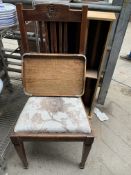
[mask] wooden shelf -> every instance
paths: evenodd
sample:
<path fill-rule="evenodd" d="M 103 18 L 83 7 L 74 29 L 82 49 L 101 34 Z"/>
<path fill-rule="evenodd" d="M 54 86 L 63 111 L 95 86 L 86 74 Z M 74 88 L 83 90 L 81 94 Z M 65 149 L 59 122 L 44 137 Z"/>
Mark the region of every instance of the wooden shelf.
<path fill-rule="evenodd" d="M 87 70 L 86 73 L 86 78 L 98 79 L 97 78 L 97 71 L 95 70 Z"/>
<path fill-rule="evenodd" d="M 117 18 L 116 17 L 114 12 L 107 12 L 93 11 L 88 11 L 88 15 L 87 18 L 89 19 L 96 20 L 109 21 L 113 21 Z"/>

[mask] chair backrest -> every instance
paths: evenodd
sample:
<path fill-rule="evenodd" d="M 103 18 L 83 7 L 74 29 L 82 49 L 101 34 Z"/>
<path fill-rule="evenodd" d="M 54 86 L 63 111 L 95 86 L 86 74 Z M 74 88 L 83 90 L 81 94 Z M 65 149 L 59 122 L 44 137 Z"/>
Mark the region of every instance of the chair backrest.
<path fill-rule="evenodd" d="M 21 34 L 21 38 L 23 53 L 30 52 L 29 45 L 27 34 L 27 27 L 26 23 L 29 21 L 32 22 L 36 22 L 37 26 L 38 42 L 40 46 L 40 52 L 49 53 L 76 53 L 85 54 L 86 48 L 87 34 L 88 28 L 87 13 L 87 6 L 82 6 L 82 10 L 72 9 L 67 5 L 53 4 L 37 4 L 34 9 L 24 9 L 22 4 L 17 4 L 17 11 L 19 23 L 20 30 Z"/>
<path fill-rule="evenodd" d="M 23 77 L 23 84 L 25 91 L 26 95 L 37 96 L 82 96 L 84 92 L 85 82 L 86 63 L 86 59 L 84 55 L 78 54 L 55 54 L 31 53 L 27 53 L 23 55 L 23 69 L 22 73 Z"/>

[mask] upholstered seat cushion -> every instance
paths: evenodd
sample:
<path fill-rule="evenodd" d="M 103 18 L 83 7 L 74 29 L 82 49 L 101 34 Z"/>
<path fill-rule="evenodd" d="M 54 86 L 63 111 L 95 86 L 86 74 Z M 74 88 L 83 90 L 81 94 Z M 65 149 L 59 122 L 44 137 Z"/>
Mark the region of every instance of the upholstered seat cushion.
<path fill-rule="evenodd" d="M 21 114 L 17 122 L 15 127 L 14 132 L 25 132 L 42 133 L 46 132 L 51 133 L 57 132 L 58 133 L 70 132 L 71 133 L 90 133 L 91 129 L 89 123 L 81 98 L 69 97 L 30 97 L 25 105 Z"/>

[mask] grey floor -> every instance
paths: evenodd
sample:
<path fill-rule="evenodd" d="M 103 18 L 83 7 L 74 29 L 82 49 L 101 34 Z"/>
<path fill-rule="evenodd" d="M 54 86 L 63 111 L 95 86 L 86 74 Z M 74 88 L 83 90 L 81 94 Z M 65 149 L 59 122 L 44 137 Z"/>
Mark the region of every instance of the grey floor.
<path fill-rule="evenodd" d="M 29 163 L 29 169 L 26 170 L 22 168 L 21 163 L 12 145 L 11 144 L 10 150 L 7 156 L 7 168 L 8 175 L 44 175 L 72 175 L 81 175 L 131 175 L 131 62 L 119 59 L 116 68 L 104 106 L 99 106 L 99 108 L 107 114 L 109 118 L 109 120 L 105 122 L 101 122 L 94 116 L 91 122 L 92 126 L 95 131 L 96 138 L 93 146 L 87 161 L 86 166 L 84 170 L 80 170 L 78 167 L 78 163 L 80 162 L 82 147 L 82 143 L 44 143 L 40 142 L 32 143 L 26 143 L 25 146 Z M 131 28 L 131 24 L 130 22 L 128 28 L 123 45 L 121 50 L 121 54 L 129 53 L 130 49 L 131 34 L 130 36 Z"/>

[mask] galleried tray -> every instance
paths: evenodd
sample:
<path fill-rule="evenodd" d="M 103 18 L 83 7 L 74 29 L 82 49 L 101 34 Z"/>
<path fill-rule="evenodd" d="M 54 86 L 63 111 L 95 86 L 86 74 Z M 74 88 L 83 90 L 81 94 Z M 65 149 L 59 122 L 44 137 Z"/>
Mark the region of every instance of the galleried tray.
<path fill-rule="evenodd" d="M 44 54 L 32 53 L 28 53 L 23 55 L 23 70 L 22 68 L 23 83 L 24 89 L 26 94 L 32 96 L 82 96 L 84 92 L 85 81 L 86 65 L 86 57 L 80 54 Z"/>

